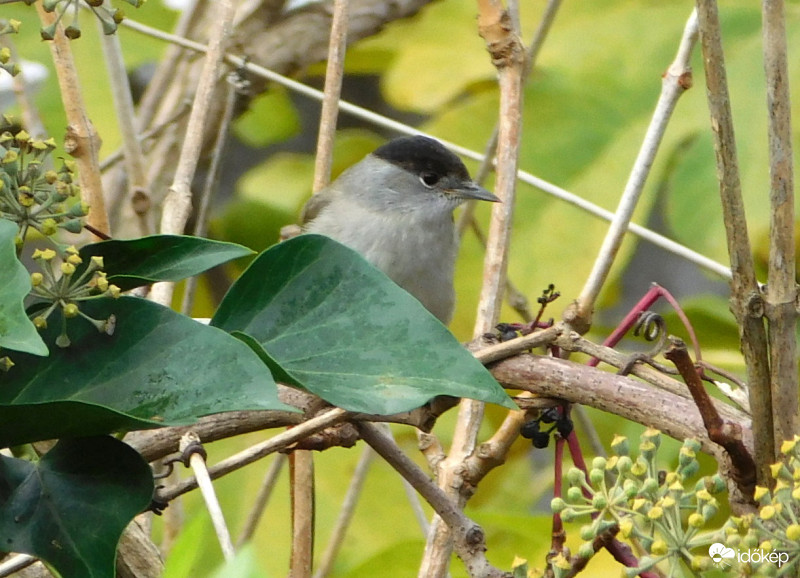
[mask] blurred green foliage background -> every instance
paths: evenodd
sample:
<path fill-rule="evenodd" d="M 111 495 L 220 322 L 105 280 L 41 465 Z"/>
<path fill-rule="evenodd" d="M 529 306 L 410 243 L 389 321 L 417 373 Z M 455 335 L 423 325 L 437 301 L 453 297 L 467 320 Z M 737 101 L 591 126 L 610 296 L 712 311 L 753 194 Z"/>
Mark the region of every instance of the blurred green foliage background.
<path fill-rule="evenodd" d="M 565 1 L 525 90 L 523 139 L 519 167 L 611 210 L 616 207 L 660 92 L 661 76 L 674 57 L 692 3 L 676 0 L 598 0 L 594 2 Z M 417 17 L 392 24 L 375 37 L 359 43 L 348 51 L 344 98 L 409 121 L 432 135 L 482 151 L 496 121 L 498 100 L 494 71 L 476 27 L 476 2 L 445 0 L 428 5 Z M 230 157 L 212 214 L 211 235 L 261 249 L 275 242 L 280 226 L 294 221 L 310 193 L 318 104 L 274 86 L 255 98 L 236 124 Z M 693 57 L 695 86 L 679 101 L 635 219 L 722 263 L 727 261 L 699 46 Z M 556 318 L 582 288 L 608 224 L 526 185 L 520 184 L 508 276 L 532 301 L 552 282 L 563 295 L 546 313 Z M 741 373 L 737 331 L 727 307 L 726 282 L 629 237 L 603 294 L 592 336 L 601 339 L 655 280 L 679 297 L 699 333 L 705 359 Z M 766 259 L 769 191 L 765 94 L 758 3 L 730 0 L 719 3 L 744 192 L 754 248 L 762 266 Z M 552 480 L 551 451 L 532 451 L 527 441 L 519 440 L 508 463 L 485 480 L 466 511 L 487 529 L 490 561 L 507 569 L 516 554 L 541 567 L 550 540 L 547 510 Z M 416 575 L 424 541 L 407 506 L 399 478 L 383 464 L 375 462 L 334 574 L 339 577 Z M 219 571 L 216 576 L 285 576 L 290 538 L 285 472 L 251 549 L 244 552 L 236 567 Z M 113 152 L 120 142 L 94 22 L 84 13 L 82 39 L 73 42 L 90 116 L 103 139 L 103 155 Z M 210 576 L 222 558 L 197 495 L 186 498 L 186 527 L 168 558 L 167 577 Z M 317 456 L 318 508 L 318 552 L 322 552 L 361 449 L 334 449 Z M 451 328 L 461 340 L 471 336 L 481 278 L 482 248 L 468 232 L 457 268 L 458 309 Z M 262 462 L 217 482 L 226 516 L 235 536 L 268 464 Z M 334 160 L 336 174 L 391 136 L 342 115 Z M 51 66 L 48 46 L 38 38 L 38 22 L 32 7 L 4 4 L 1 17 L 23 20 L 23 31 L 14 40 L 22 57 Z M 120 37 L 130 71 L 158 62 L 166 45 L 122 27 Z M 53 71 L 35 99 L 50 134 L 60 140 L 66 124 Z M 617 432 L 638 440 L 639 427 L 602 412 L 589 411 L 605 443 Z M 128 16 L 169 31 L 177 15 L 153 1 Z M 546 3 L 522 3 L 523 40 L 530 41 Z M 800 45 L 800 1 L 786 3 L 790 53 Z M 264 437 L 262 433 L 211 445 L 211 462 Z M 210 317 L 215 293 L 206 286 L 194 313 Z M 591 561 L 586 576 L 617 572 L 605 556 Z M 415 438 L 409 428 L 394 428 L 399 440 L 414 455 Z M 447 443 L 453 424 L 453 411 L 434 430 Z M 504 415 L 490 407 L 485 428 L 488 436 Z M 800 82 L 800 58 L 789 58 L 791 85 Z M 320 86 L 323 66 L 304 71 L 303 78 Z M 669 331 L 682 334 L 673 317 L 667 315 Z M 488 223 L 488 206 L 477 212 L 480 223 Z M 452 576 L 466 575 L 457 561 Z M 517 321 L 509 308 L 502 318 Z M 661 454 L 674 455 L 676 443 Z"/>

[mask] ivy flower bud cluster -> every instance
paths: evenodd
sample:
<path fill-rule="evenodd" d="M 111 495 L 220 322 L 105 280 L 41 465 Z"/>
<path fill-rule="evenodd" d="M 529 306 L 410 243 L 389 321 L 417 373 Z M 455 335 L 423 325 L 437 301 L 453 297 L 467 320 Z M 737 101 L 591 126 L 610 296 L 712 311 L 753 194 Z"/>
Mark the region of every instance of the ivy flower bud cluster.
<path fill-rule="evenodd" d="M 109 283 L 106 274 L 102 271 L 104 258 L 94 255 L 86 265 L 75 247 L 68 247 L 59 260 L 55 250 L 49 249 L 34 251 L 33 258 L 42 270 L 31 274 L 31 295 L 47 303 L 45 308 L 36 312 L 33 317 L 33 323 L 40 330 L 47 327 L 49 317 L 59 308 L 62 313 L 61 320 L 62 324 L 61 333 L 56 339 L 56 346 L 65 347 L 70 346 L 70 340 L 67 334 L 67 319 L 81 317 L 95 326 L 98 331 L 111 335 L 115 326 L 115 317 L 97 321 L 80 310 L 80 302 L 101 297 L 119 298 L 121 291 L 119 287 Z"/>
<path fill-rule="evenodd" d="M 588 557 L 594 554 L 593 541 L 609 532 L 639 545 L 646 553 L 637 567 L 626 569 L 627 575 L 634 576 L 661 563 L 669 565 L 669 575 L 680 576 L 687 565 L 696 573 L 711 565 L 707 554 L 709 545 L 721 539 L 721 531 L 704 531 L 704 526 L 718 513 L 719 505 L 714 495 L 726 490 L 724 482 L 718 475 L 701 479 L 693 485 L 689 483 L 699 470 L 696 454 L 701 447 L 698 441 L 691 439 L 685 441 L 680 451 L 677 466 L 671 471 L 658 470 L 656 459 L 661 439 L 659 430 L 648 429 L 641 436 L 638 457 L 631 457 L 628 438 L 616 436 L 610 445 L 615 455 L 607 458 L 596 457 L 587 473 L 573 466 L 567 474 L 568 488 L 565 499 L 555 498 L 551 504 L 552 510 L 560 515 L 564 522 L 588 520 L 579 532 L 584 544 L 577 550 L 580 556 Z M 698 556 L 691 553 L 700 547 Z"/>
<path fill-rule="evenodd" d="M 103 0 L 43 0 L 42 5 L 46 12 L 55 12 L 57 16 L 53 24 L 41 29 L 40 33 L 43 40 L 53 40 L 56 28 L 66 14 L 71 14 L 71 22 L 63 24 L 65 35 L 70 39 L 76 39 L 82 36 L 78 17 L 80 3 L 86 3 L 102 26 L 104 34 L 108 35 L 116 33 L 117 25 L 125 18 L 122 10 L 116 8 L 104 6 Z M 127 3 L 137 8 L 143 4 L 145 0 L 123 0 Z"/>
<path fill-rule="evenodd" d="M 784 441 L 780 448 L 783 459 L 770 467 L 771 475 L 775 482 L 773 490 L 760 486 L 756 486 L 754 497 L 759 506 L 758 513 L 729 519 L 724 528 L 727 546 L 741 550 L 760 550 L 760 556 L 748 556 L 749 561 L 742 565 L 741 571 L 746 574 L 767 574 L 777 576 L 796 576 L 800 567 L 800 436 L 795 435 L 793 439 Z"/>
<path fill-rule="evenodd" d="M 16 76 L 21 70 L 19 64 L 11 60 L 11 50 L 6 46 L 0 46 L 0 69 L 4 70 L 12 76 Z M 7 34 L 14 34 L 18 33 L 21 22 L 17 20 L 12 19 L 8 20 L 0 20 L 0 36 Z"/>
<path fill-rule="evenodd" d="M 82 230 L 84 217 L 88 214 L 89 207 L 79 200 L 79 187 L 74 182 L 74 161 L 64 160 L 59 171 L 45 169 L 45 158 L 57 147 L 52 138 L 45 140 L 32 139 L 24 129 L 13 135 L 7 131 L 0 134 L 0 217 L 16 223 L 19 229 L 17 243 L 20 248 L 31 228 L 46 237 L 52 237 L 60 228 L 76 234 Z"/>

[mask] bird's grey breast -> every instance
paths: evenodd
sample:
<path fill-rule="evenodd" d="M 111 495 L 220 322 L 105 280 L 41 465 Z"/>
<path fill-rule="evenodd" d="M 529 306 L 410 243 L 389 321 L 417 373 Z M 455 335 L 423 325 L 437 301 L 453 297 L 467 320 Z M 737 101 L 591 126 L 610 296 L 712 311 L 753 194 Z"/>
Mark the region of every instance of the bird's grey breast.
<path fill-rule="evenodd" d="M 329 190 L 318 194 L 322 197 L 315 202 L 314 217 L 306 226 L 306 232 L 326 235 L 358 252 L 395 282 L 417 298 L 428 310 L 445 323 L 449 322 L 454 304 L 453 273 L 457 249 L 457 243 L 451 211 L 430 211 L 429 214 L 377 211 L 370 207 L 366 207 L 358 199 L 335 190 Z M 334 196 L 335 203 L 324 196 Z M 335 205 L 335 211 L 330 210 Z"/>

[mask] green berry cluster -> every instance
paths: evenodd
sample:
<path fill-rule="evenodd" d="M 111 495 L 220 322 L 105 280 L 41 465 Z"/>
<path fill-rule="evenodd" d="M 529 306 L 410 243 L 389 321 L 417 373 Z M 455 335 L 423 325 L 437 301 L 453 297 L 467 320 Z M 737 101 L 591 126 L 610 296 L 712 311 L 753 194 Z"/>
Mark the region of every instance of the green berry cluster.
<path fill-rule="evenodd" d="M 584 542 L 578 551 L 578 557 L 587 558 L 594 554 L 594 540 L 607 532 L 617 532 L 645 553 L 637 567 L 626 569 L 626 575 L 634 576 L 659 564 L 668 564 L 670 576 L 693 575 L 711 566 L 711 560 L 706 556 L 708 545 L 721 540 L 721 531 L 704 531 L 705 526 L 720 508 L 715 496 L 726 489 L 721 476 L 704 477 L 691 486 L 688 481 L 698 473 L 699 465 L 695 456 L 701 445 L 694 439 L 686 440 L 681 448 L 677 467 L 669 472 L 659 471 L 656 461 L 661 435 L 658 430 L 648 429 L 641 436 L 638 458 L 631 458 L 627 437 L 616 436 L 611 445 L 614 455 L 608 458 L 595 457 L 588 475 L 574 466 L 567 474 L 569 485 L 565 499 L 555 497 L 550 506 L 566 522 L 591 518 L 579 531 Z M 570 571 L 569 561 L 562 556 L 552 563 L 557 576 Z M 705 547 L 701 555 L 693 554 L 694 549 Z"/>
<path fill-rule="evenodd" d="M 33 323 L 40 330 L 46 328 L 49 316 L 59 308 L 62 312 L 62 322 L 61 333 L 56 339 L 56 345 L 60 347 L 69 347 L 70 341 L 67 332 L 67 320 L 79 316 L 93 324 L 98 331 L 110 335 L 114 333 L 115 317 L 104 320 L 96 320 L 80 310 L 79 303 L 90 299 L 109 296 L 115 298 L 120 297 L 121 288 L 109 283 L 103 270 L 103 257 L 93 256 L 87 265 L 83 267 L 83 261 L 75 247 L 68 247 L 56 268 L 56 253 L 53 249 L 35 250 L 32 256 L 42 270 L 31 275 L 32 295 L 48 303 L 45 308 L 34 313 Z"/>
<path fill-rule="evenodd" d="M 83 217 L 88 214 L 89 207 L 79 200 L 79 187 L 74 181 L 74 161 L 63 160 L 59 171 L 46 169 L 45 159 L 56 147 L 54 139 L 41 140 L 33 139 L 23 130 L 13 135 L 7 131 L 0 134 L 0 217 L 16 223 L 19 228 L 17 244 L 19 248 L 32 228 L 47 237 L 52 237 L 60 228 L 78 234 L 83 226 Z"/>
<path fill-rule="evenodd" d="M 757 485 L 754 497 L 759 506 L 758 513 L 729 519 L 723 529 L 726 535 L 725 545 L 748 553 L 740 565 L 741 575 L 797 576 L 800 565 L 800 436 L 795 435 L 793 439 L 784 442 L 781 447 L 784 460 L 771 465 L 771 474 L 775 482 L 773 490 Z"/>
<path fill-rule="evenodd" d="M 100 22 L 104 33 L 108 35 L 115 33 L 119 24 L 124 18 L 123 10 L 104 6 L 104 0 L 43 0 L 43 9 L 48 12 L 56 12 L 57 17 L 53 23 L 40 31 L 43 40 L 52 40 L 55 35 L 55 30 L 65 14 L 71 14 L 70 22 L 64 28 L 65 35 L 70 39 L 78 39 L 81 35 L 78 14 L 82 2 L 88 6 Z M 137 8 L 143 4 L 145 0 L 124 0 L 129 4 Z"/>

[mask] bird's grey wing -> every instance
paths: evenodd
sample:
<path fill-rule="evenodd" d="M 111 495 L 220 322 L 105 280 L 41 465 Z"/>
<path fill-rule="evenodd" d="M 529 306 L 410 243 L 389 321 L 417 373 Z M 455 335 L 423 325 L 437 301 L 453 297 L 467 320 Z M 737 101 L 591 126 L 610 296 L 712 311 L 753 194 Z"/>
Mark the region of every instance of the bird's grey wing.
<path fill-rule="evenodd" d="M 316 218 L 333 200 L 335 196 L 334 191 L 328 190 L 323 190 L 318 193 L 313 195 L 306 203 L 301 211 L 300 220 L 301 225 L 305 226 Z"/>

